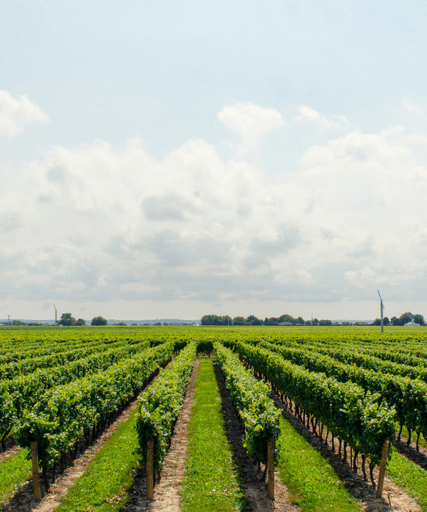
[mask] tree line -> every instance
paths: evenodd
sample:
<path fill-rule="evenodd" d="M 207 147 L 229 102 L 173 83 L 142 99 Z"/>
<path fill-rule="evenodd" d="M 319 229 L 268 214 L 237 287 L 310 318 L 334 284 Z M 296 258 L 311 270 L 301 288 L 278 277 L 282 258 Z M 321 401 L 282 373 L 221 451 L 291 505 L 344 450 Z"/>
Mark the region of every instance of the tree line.
<path fill-rule="evenodd" d="M 419 314 L 413 314 L 410 312 L 405 312 L 398 317 L 394 316 L 390 319 L 387 317 L 383 318 L 383 325 L 403 326 L 404 324 L 412 321 L 421 325 L 425 325 L 425 321 L 423 315 Z M 381 325 L 381 320 L 377 318 L 373 321 L 373 325 Z"/>
<path fill-rule="evenodd" d="M 85 326 L 86 324 L 85 320 L 81 318 L 77 320 L 73 317 L 71 313 L 63 313 L 59 321 L 58 320 L 58 325 L 69 326 Z M 101 316 L 97 316 L 92 319 L 91 324 L 92 326 L 96 326 L 107 325 L 107 320 Z"/>
<path fill-rule="evenodd" d="M 201 325 L 214 325 L 225 326 L 229 325 L 240 326 L 259 326 L 263 325 L 270 326 L 277 326 L 282 324 L 300 326 L 305 325 L 328 326 L 333 325 L 333 321 L 323 319 L 319 320 L 316 318 L 306 321 L 300 316 L 296 318 L 288 314 L 284 314 L 279 317 L 273 317 L 262 319 L 258 318 L 254 315 L 250 315 L 246 318 L 242 316 L 237 316 L 233 318 L 228 315 L 221 316 L 220 315 L 209 315 L 204 315 L 201 320 Z"/>
<path fill-rule="evenodd" d="M 335 325 L 346 326 L 381 325 L 381 320 L 376 318 L 372 324 L 364 322 L 333 322 L 327 319 L 320 319 L 315 318 L 311 320 L 305 320 L 300 316 L 296 318 L 288 314 L 284 314 L 279 317 L 273 317 L 261 319 L 253 315 L 247 317 L 237 316 L 233 318 L 228 315 L 217 315 L 211 314 L 209 315 L 204 315 L 201 320 L 201 325 L 233 326 L 277 326 L 281 325 L 308 326 L 330 326 Z M 421 325 L 425 325 L 425 321 L 423 315 L 419 314 L 413 314 L 409 312 L 405 312 L 398 317 L 392 317 L 391 319 L 384 317 L 383 321 L 384 325 L 402 326 L 406 323 L 413 321 Z"/>

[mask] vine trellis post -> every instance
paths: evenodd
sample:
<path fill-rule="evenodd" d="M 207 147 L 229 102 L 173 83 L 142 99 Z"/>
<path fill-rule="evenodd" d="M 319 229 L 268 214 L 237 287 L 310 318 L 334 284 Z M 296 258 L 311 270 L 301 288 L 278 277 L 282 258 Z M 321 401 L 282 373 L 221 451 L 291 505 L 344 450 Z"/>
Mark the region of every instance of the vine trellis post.
<path fill-rule="evenodd" d="M 154 488 L 154 439 L 149 439 L 147 442 L 147 448 L 146 471 L 147 475 L 146 480 L 146 498 L 151 501 L 153 500 Z"/>
<path fill-rule="evenodd" d="M 37 441 L 31 442 L 32 466 L 32 474 L 33 484 L 34 496 L 36 501 L 41 501 L 41 493 L 39 477 L 38 453 L 37 445 Z"/>
<path fill-rule="evenodd" d="M 377 484 L 376 498 L 381 498 L 383 489 L 385 473 L 389 449 L 389 439 L 386 439 L 382 450 L 382 456 L 379 473 L 378 486 Z"/>

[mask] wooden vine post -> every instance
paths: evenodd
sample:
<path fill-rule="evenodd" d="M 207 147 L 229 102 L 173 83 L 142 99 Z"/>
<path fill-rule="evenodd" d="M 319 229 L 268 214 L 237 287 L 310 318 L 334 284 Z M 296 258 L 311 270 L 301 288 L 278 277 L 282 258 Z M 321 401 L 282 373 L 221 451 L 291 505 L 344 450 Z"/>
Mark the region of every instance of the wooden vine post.
<path fill-rule="evenodd" d="M 37 445 L 37 441 L 31 442 L 32 464 L 32 474 L 33 484 L 34 496 L 36 501 L 41 501 L 41 493 L 39 477 L 38 454 Z"/>
<path fill-rule="evenodd" d="M 274 436 L 272 436 L 268 439 L 267 446 L 267 492 L 270 499 L 274 500 Z"/>
<path fill-rule="evenodd" d="M 379 473 L 378 486 L 377 484 L 376 498 L 381 498 L 383 489 L 385 473 L 389 449 L 389 439 L 386 439 L 382 450 L 382 456 Z"/>
<path fill-rule="evenodd" d="M 154 439 L 149 439 L 147 442 L 147 452 L 146 471 L 147 475 L 146 482 L 146 499 L 153 501 L 154 479 Z"/>

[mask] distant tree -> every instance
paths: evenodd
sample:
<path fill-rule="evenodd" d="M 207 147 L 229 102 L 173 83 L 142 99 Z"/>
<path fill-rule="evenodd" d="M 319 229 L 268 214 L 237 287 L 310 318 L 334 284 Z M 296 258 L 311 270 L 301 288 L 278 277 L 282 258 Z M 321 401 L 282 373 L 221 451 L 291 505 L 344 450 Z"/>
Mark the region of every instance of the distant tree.
<path fill-rule="evenodd" d="M 322 326 L 330 326 L 332 325 L 332 321 L 331 320 L 327 320 L 323 319 L 319 321 L 319 325 Z"/>
<path fill-rule="evenodd" d="M 249 325 L 262 325 L 263 323 L 263 321 L 253 315 L 249 315 L 246 320 L 246 324 Z"/>
<path fill-rule="evenodd" d="M 245 325 L 245 318 L 242 316 L 237 316 L 233 318 L 233 325 L 236 326 L 240 326 Z"/>
<path fill-rule="evenodd" d="M 85 320 L 81 318 L 79 318 L 76 323 L 77 326 L 85 326 L 86 324 Z"/>
<path fill-rule="evenodd" d="M 285 322 L 289 322 L 290 323 L 295 324 L 296 319 L 290 315 L 288 314 L 284 314 L 279 317 L 279 323 Z"/>
<path fill-rule="evenodd" d="M 112 325 L 116 326 L 127 326 L 127 324 L 123 322 L 119 322 Z"/>
<path fill-rule="evenodd" d="M 233 325 L 233 318 L 228 315 L 226 315 L 222 317 L 224 326 L 225 325 Z"/>
<path fill-rule="evenodd" d="M 419 314 L 415 314 L 413 317 L 414 322 L 415 322 L 421 325 L 425 325 L 425 321 L 423 315 Z"/>
<path fill-rule="evenodd" d="M 98 326 L 107 325 L 107 320 L 101 316 L 97 316 L 92 319 L 91 324 L 93 326 Z"/>
<path fill-rule="evenodd" d="M 373 323 L 372 325 L 376 326 L 380 326 L 381 324 L 381 320 L 382 319 L 376 318 Z"/>
<path fill-rule="evenodd" d="M 279 323 L 279 319 L 275 317 L 266 318 L 268 317 L 266 317 L 264 321 L 264 325 L 269 326 L 277 326 Z"/>
<path fill-rule="evenodd" d="M 313 319 L 313 324 L 314 326 L 318 326 L 319 324 L 319 320 L 316 318 Z"/>
<path fill-rule="evenodd" d="M 63 313 L 58 323 L 59 325 L 68 326 L 72 326 L 76 325 L 76 320 L 72 315 L 71 313 Z"/>
<path fill-rule="evenodd" d="M 413 317 L 412 313 L 410 312 L 406 312 L 402 314 L 401 314 L 399 318 L 400 318 L 401 322 L 402 322 L 401 325 L 405 325 L 404 324 L 412 321 Z"/>
<path fill-rule="evenodd" d="M 385 325 L 385 326 L 390 324 L 390 319 L 388 317 L 384 317 L 383 320 L 383 325 Z"/>
<path fill-rule="evenodd" d="M 304 320 L 301 316 L 299 316 L 296 323 L 298 323 L 300 325 L 304 325 L 305 321 Z"/>
<path fill-rule="evenodd" d="M 401 319 L 394 316 L 394 317 L 391 318 L 391 322 L 393 326 L 402 326 L 403 324 L 402 320 Z"/>
<path fill-rule="evenodd" d="M 204 325 L 223 325 L 222 321 L 222 317 L 219 317 L 221 316 L 210 314 L 212 315 L 204 315 L 201 320 L 201 324 Z"/>
<path fill-rule="evenodd" d="M 350 322 L 343 322 L 342 321 L 341 326 L 352 326 L 352 323 Z"/>

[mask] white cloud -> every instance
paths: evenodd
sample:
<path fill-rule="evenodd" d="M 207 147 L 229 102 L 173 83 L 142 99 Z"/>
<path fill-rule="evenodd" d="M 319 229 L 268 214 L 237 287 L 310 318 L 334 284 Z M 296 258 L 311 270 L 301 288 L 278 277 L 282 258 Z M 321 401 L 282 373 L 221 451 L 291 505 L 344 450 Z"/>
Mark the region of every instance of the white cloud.
<path fill-rule="evenodd" d="M 300 106 L 298 110 L 300 114 L 296 119 L 301 120 L 305 118 L 311 120 L 318 120 L 322 119 L 320 113 L 309 107 L 303 105 L 301 106 Z"/>
<path fill-rule="evenodd" d="M 23 130 L 23 126 L 34 121 L 45 122 L 49 119 L 48 118 L 37 105 L 30 101 L 27 95 L 20 95 L 18 99 L 13 98 L 9 92 L 0 89 L 0 136 L 5 136 L 12 137 L 22 132 Z"/>
<path fill-rule="evenodd" d="M 415 105 L 406 100 L 403 101 L 403 106 L 410 112 L 415 115 L 424 119 L 425 119 L 424 109 L 419 106 Z"/>
<path fill-rule="evenodd" d="M 277 129 L 286 124 L 278 111 L 270 108 L 266 108 L 250 103 L 243 104 L 237 103 L 233 105 L 224 107 L 217 115 L 219 120 L 225 124 L 228 128 L 242 136 L 243 144 L 239 149 L 242 156 L 247 152 L 256 149 L 259 139 L 264 136 L 269 132 Z"/>
<path fill-rule="evenodd" d="M 71 300 L 101 302 L 120 300 L 197 301 L 212 305 L 223 299 L 243 301 L 259 297 L 259 301 L 336 302 L 344 296 L 362 300 L 375 295 L 378 285 L 388 298 L 391 293 L 416 300 L 423 297 L 427 272 L 427 239 L 424 220 L 427 191 L 427 166 L 413 155 L 412 146 L 425 140 L 407 137 L 402 127 L 394 127 L 379 133 L 363 133 L 357 130 L 322 145 L 313 146 L 301 157 L 301 169 L 270 181 L 256 163 L 240 160 L 224 161 L 214 146 L 202 140 L 189 140 L 161 160 L 152 158 L 135 138 L 121 152 L 104 141 L 74 149 L 56 146 L 41 159 L 26 164 L 21 172 L 1 169 L 10 186 L 0 190 L 0 216 L 3 242 L 0 248 L 0 298 L 46 301 L 59 296 Z M 266 133 L 266 126 L 280 126 L 279 117 L 272 115 L 262 128 L 253 128 L 257 134 Z M 246 129 L 236 120 L 236 127 L 244 134 Z"/>
<path fill-rule="evenodd" d="M 298 108 L 299 114 L 296 118 L 298 121 L 307 120 L 316 123 L 320 126 L 325 129 L 329 129 L 333 128 L 338 129 L 342 128 L 343 125 L 347 125 L 348 121 L 345 116 L 336 115 L 328 117 L 322 115 L 318 112 L 311 108 L 304 105 L 302 105 Z"/>

